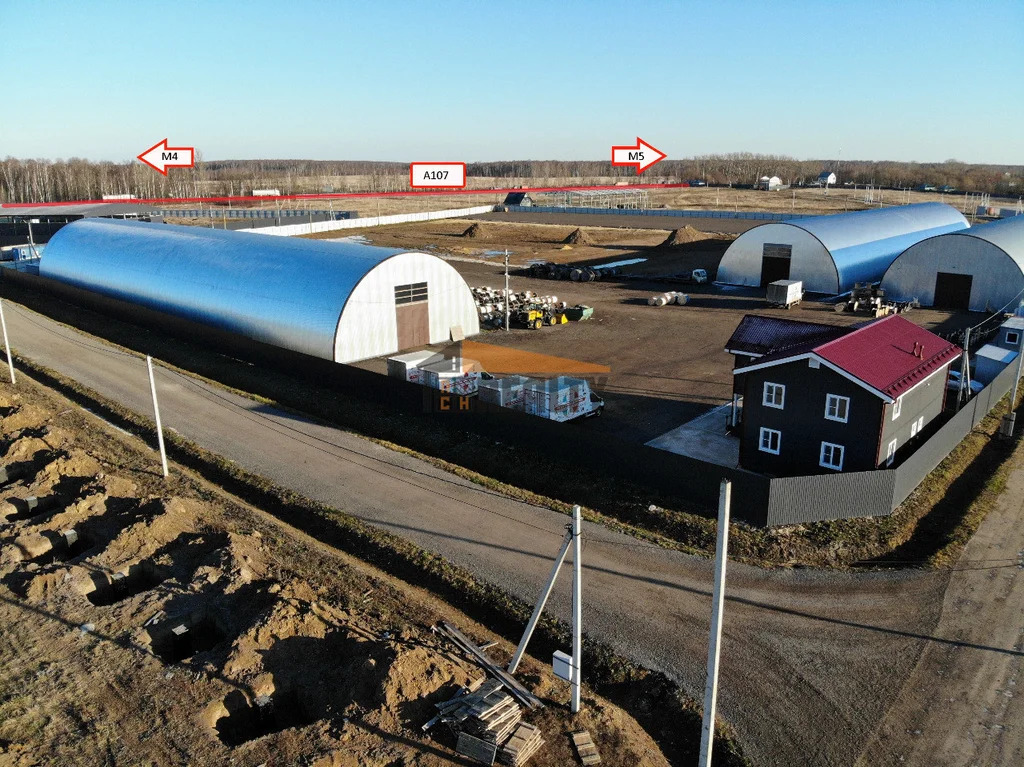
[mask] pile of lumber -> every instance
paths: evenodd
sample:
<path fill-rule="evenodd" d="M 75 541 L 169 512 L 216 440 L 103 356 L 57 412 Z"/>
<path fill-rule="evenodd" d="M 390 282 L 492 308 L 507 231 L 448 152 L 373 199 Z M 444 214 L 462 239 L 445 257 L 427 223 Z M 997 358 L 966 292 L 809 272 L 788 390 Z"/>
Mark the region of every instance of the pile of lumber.
<path fill-rule="evenodd" d="M 497 757 L 497 763 L 511 767 L 519 767 L 527 762 L 540 748 L 544 743 L 539 728 L 526 723 L 520 722 L 510 737 L 499 750 Z"/>
<path fill-rule="evenodd" d="M 500 681 L 493 679 L 481 679 L 469 686 L 461 688 L 455 697 L 437 704 L 438 714 L 427 726 L 440 722 L 449 726 L 458 738 L 456 752 L 486 764 L 496 763 L 518 767 L 524 765 L 543 743 L 539 729 L 522 722 L 522 708 L 504 688 Z"/>

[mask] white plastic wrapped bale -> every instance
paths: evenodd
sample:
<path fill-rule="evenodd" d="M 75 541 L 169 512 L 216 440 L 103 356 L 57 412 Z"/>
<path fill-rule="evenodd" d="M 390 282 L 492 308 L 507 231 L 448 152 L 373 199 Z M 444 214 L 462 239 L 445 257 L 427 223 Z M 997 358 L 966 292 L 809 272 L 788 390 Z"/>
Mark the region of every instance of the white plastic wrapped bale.
<path fill-rule="evenodd" d="M 478 394 L 481 401 L 496 405 L 522 411 L 524 407 L 524 388 L 531 379 L 521 376 L 507 376 L 507 377 L 489 380 L 480 380 Z"/>
<path fill-rule="evenodd" d="M 422 384 L 448 394 L 468 395 L 477 393 L 481 376 L 479 365 L 476 361 L 459 358 L 449 358 L 420 367 L 422 374 Z"/>
<path fill-rule="evenodd" d="M 441 361 L 445 358 L 439 353 L 427 351 L 418 351 L 387 358 L 387 372 L 389 377 L 393 377 L 415 383 L 421 383 L 423 366 Z"/>
<path fill-rule="evenodd" d="M 588 380 L 563 376 L 545 380 L 531 380 L 524 387 L 524 409 L 526 413 L 560 421 L 565 421 L 585 415 L 590 412 L 590 390 Z"/>

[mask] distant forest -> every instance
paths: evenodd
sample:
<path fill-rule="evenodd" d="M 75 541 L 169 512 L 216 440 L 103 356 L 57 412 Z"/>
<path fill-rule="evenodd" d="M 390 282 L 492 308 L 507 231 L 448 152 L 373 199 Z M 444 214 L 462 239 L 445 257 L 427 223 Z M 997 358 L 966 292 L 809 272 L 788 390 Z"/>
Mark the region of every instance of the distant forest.
<path fill-rule="evenodd" d="M 408 190 L 408 164 L 393 162 L 281 160 L 245 160 L 205 161 L 197 155 L 197 165 L 191 169 L 172 169 L 166 178 L 139 162 L 93 162 L 76 158 L 65 160 L 26 160 L 10 158 L 0 161 L 0 202 L 51 202 L 80 199 L 99 199 L 104 195 L 130 194 L 140 198 L 250 195 L 254 189 L 278 189 L 283 194 L 304 194 Z M 891 188 L 915 188 L 924 185 L 1017 198 L 1024 193 L 1024 166 L 968 164 L 954 159 L 939 163 L 798 160 L 791 157 L 741 152 L 663 161 L 639 177 L 640 182 L 670 183 L 700 179 L 711 185 L 751 185 L 762 176 L 779 176 L 786 184 L 799 185 L 812 183 L 824 169 L 835 172 L 841 184 L 845 182 Z M 525 161 L 468 163 L 469 186 L 484 185 L 473 179 L 497 179 L 501 186 L 543 184 L 558 181 L 585 184 L 637 178 L 634 169 L 614 167 L 604 161 Z"/>

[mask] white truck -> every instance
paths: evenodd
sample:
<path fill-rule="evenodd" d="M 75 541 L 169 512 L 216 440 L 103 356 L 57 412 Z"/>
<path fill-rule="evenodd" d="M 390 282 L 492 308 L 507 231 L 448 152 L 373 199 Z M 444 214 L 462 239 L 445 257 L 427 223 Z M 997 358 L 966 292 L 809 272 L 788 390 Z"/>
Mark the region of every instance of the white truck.
<path fill-rule="evenodd" d="M 787 309 L 801 302 L 803 293 L 802 281 L 786 280 L 778 280 L 767 285 L 766 298 L 769 305 Z"/>

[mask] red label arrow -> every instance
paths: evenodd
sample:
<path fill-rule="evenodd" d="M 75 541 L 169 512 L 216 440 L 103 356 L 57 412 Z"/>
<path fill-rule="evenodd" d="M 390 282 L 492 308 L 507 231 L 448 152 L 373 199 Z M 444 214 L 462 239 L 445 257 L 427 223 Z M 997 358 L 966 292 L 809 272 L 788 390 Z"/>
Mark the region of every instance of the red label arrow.
<path fill-rule="evenodd" d="M 168 167 L 194 167 L 194 147 L 168 147 L 166 138 L 136 157 L 141 161 L 166 176 Z"/>
<path fill-rule="evenodd" d="M 633 146 L 612 146 L 612 152 L 611 165 L 616 166 L 636 166 L 638 175 L 662 160 L 666 155 L 637 137 L 637 144 Z"/>

